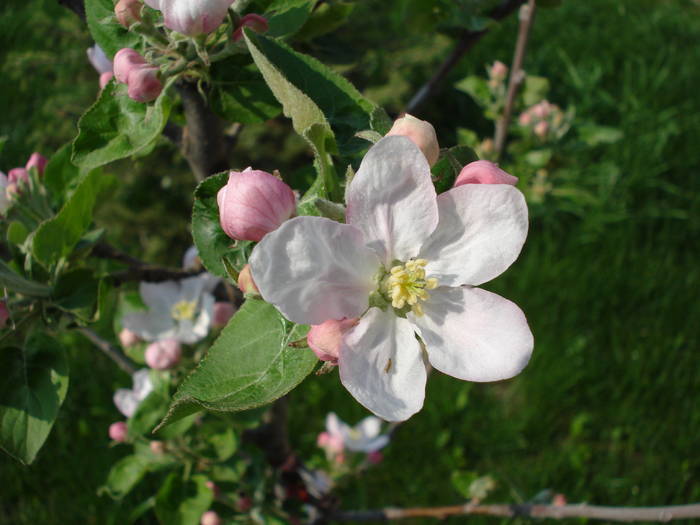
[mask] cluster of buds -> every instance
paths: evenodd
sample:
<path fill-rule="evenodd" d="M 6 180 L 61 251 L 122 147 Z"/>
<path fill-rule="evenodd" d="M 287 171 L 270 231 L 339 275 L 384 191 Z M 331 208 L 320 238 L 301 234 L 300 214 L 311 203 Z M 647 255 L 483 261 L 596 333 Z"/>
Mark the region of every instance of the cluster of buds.
<path fill-rule="evenodd" d="M 90 62 L 99 75 L 99 81 L 100 89 L 104 89 L 104 88 L 114 76 L 113 69 L 113 64 L 99 45 L 95 44 L 95 45 L 87 49 L 87 55 Z"/>
<path fill-rule="evenodd" d="M 494 90 L 495 90 L 504 83 L 508 73 L 508 67 L 503 63 L 499 61 L 495 61 L 488 70 L 489 82 L 489 87 Z"/>
<path fill-rule="evenodd" d="M 546 141 L 561 135 L 566 131 L 565 124 L 565 116 L 563 111 L 556 105 L 551 103 L 546 100 L 543 100 L 521 113 L 518 119 L 520 126 L 532 131 L 540 140 Z"/>
<path fill-rule="evenodd" d="M 165 339 L 153 342 L 148 345 L 145 352 L 145 358 L 146 364 L 153 369 L 160 370 L 168 370 L 176 366 L 180 361 L 182 354 L 182 349 L 178 340 L 172 338 Z"/>
<path fill-rule="evenodd" d="M 123 48 L 114 56 L 114 75 L 117 81 L 128 86 L 128 96 L 132 99 L 139 102 L 149 102 L 156 99 L 160 94 L 163 88 L 162 84 L 159 78 L 159 68 L 148 63 L 143 56 L 133 49 L 129 48 Z"/>
<path fill-rule="evenodd" d="M 40 154 L 34 151 L 29 158 L 25 166 L 11 169 L 6 175 L 0 171 L 0 215 L 6 212 L 15 196 L 22 192 L 23 187 L 29 184 L 30 173 L 33 169 L 37 171 L 38 175 L 43 175 L 48 160 Z"/>

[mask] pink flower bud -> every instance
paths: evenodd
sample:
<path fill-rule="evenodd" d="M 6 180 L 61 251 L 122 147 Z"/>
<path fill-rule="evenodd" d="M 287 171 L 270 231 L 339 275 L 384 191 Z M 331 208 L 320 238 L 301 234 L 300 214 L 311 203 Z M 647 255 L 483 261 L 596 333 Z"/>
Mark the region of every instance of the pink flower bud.
<path fill-rule="evenodd" d="M 221 327 L 225 326 L 236 311 L 235 307 L 229 302 L 216 302 L 213 306 L 213 317 L 212 324 L 216 327 Z"/>
<path fill-rule="evenodd" d="M 136 51 L 130 48 L 124 48 L 115 53 L 113 71 L 118 82 L 126 84 L 128 80 L 129 75 L 134 68 L 138 68 L 147 65 L 147 61 Z"/>
<path fill-rule="evenodd" d="M 439 147 L 434 127 L 429 122 L 418 119 L 406 113 L 405 116 L 396 120 L 386 136 L 401 135 L 406 136 L 418 146 L 426 157 L 430 166 L 434 165 L 437 161 L 439 157 Z"/>
<path fill-rule="evenodd" d="M 274 176 L 266 172 L 249 168 L 242 172 L 231 171 L 228 182 L 217 194 L 221 226 L 225 233 L 233 239 L 242 240 L 260 241 L 266 234 L 276 229 L 285 221 L 295 214 L 296 206 L 295 195 L 289 186 Z"/>
<path fill-rule="evenodd" d="M 491 67 L 489 71 L 489 76 L 496 80 L 501 80 L 505 79 L 508 71 L 508 67 L 503 63 L 499 61 L 495 61 Z"/>
<path fill-rule="evenodd" d="M 31 153 L 31 155 L 24 169 L 28 172 L 32 168 L 36 168 L 39 175 L 42 175 L 48 162 L 48 160 L 38 152 Z"/>
<path fill-rule="evenodd" d="M 141 20 L 141 10 L 142 4 L 140 0 L 119 0 L 115 6 L 114 11 L 118 22 L 127 29 L 134 23 Z"/>
<path fill-rule="evenodd" d="M 319 325 L 312 325 L 307 335 L 307 342 L 309 346 L 321 361 L 328 361 L 333 364 L 337 364 L 340 349 L 344 333 L 357 324 L 358 318 L 336 320 L 330 319 Z"/>
<path fill-rule="evenodd" d="M 539 138 L 544 139 L 547 135 L 549 128 L 549 124 L 545 121 L 541 121 L 536 124 L 534 128 L 534 132 Z"/>
<path fill-rule="evenodd" d="M 114 441 L 122 443 L 127 441 L 128 432 L 128 428 L 126 423 L 122 421 L 116 422 L 110 425 L 109 430 L 109 437 Z"/>
<path fill-rule="evenodd" d="M 240 290 L 245 294 L 255 294 L 259 295 L 259 291 L 253 279 L 250 269 L 250 265 L 246 264 L 241 271 L 238 279 L 237 284 Z"/>
<path fill-rule="evenodd" d="M 375 465 L 381 463 L 383 460 L 383 454 L 378 451 L 374 451 L 367 454 L 367 460 L 370 464 Z"/>
<path fill-rule="evenodd" d="M 172 368 L 179 363 L 182 353 L 180 343 L 175 339 L 170 338 L 148 344 L 145 354 L 145 360 L 149 367 L 158 370 L 167 370 Z"/>
<path fill-rule="evenodd" d="M 200 521 L 200 525 L 221 525 L 222 522 L 219 516 L 215 511 L 210 510 L 202 514 Z"/>
<path fill-rule="evenodd" d="M 130 70 L 127 81 L 128 87 L 128 96 L 135 101 L 145 103 L 156 99 L 162 91 L 163 87 L 158 77 L 159 69 L 155 66 L 141 66 Z"/>
<path fill-rule="evenodd" d="M 154 440 L 149 442 L 149 447 L 152 453 L 156 455 L 160 455 L 164 453 L 165 451 L 165 446 L 164 442 L 156 440 Z"/>
<path fill-rule="evenodd" d="M 99 83 L 100 89 L 104 89 L 113 77 L 114 79 L 114 74 L 111 72 L 105 72 L 107 73 L 102 73 L 99 78 Z"/>
<path fill-rule="evenodd" d="M 15 184 L 28 182 L 29 178 L 29 174 L 26 168 L 13 168 L 8 173 L 8 179 L 9 183 L 15 183 Z"/>
<path fill-rule="evenodd" d="M 533 116 L 539 119 L 544 119 L 548 117 L 552 110 L 552 105 L 548 101 L 544 100 L 533 106 L 532 106 L 531 110 L 533 114 Z"/>
<path fill-rule="evenodd" d="M 0 301 L 0 329 L 4 329 L 10 317 L 9 311 L 7 307 L 7 305 L 5 301 Z"/>
<path fill-rule="evenodd" d="M 324 431 L 319 434 L 317 438 L 317 445 L 332 454 L 337 454 L 343 451 L 344 447 L 344 443 L 342 439 L 339 435 L 333 435 L 329 433 Z"/>
<path fill-rule="evenodd" d="M 532 121 L 532 116 L 530 111 L 529 110 L 520 114 L 518 121 L 521 126 L 526 127 L 530 125 Z"/>
<path fill-rule="evenodd" d="M 252 13 L 245 15 L 241 18 L 238 26 L 232 35 L 233 41 L 240 41 L 243 37 L 243 28 L 248 27 L 252 30 L 258 33 L 264 33 L 268 31 L 269 25 L 266 18 L 257 14 Z"/>
<path fill-rule="evenodd" d="M 128 348 L 138 344 L 141 340 L 137 334 L 125 328 L 120 331 L 118 335 L 120 342 L 123 347 Z"/>
<path fill-rule="evenodd" d="M 189 36 L 194 36 L 214 31 L 223 21 L 231 4 L 235 0 L 170 0 L 166 1 L 146 0 L 147 4 L 163 12 L 165 25 L 170 29 Z"/>
<path fill-rule="evenodd" d="M 238 512 L 242 513 L 246 513 L 251 509 L 253 505 L 253 501 L 251 497 L 244 493 L 240 493 L 235 503 L 235 507 Z"/>
<path fill-rule="evenodd" d="M 511 175 L 499 168 L 497 164 L 484 160 L 478 160 L 470 163 L 463 167 L 453 186 L 456 187 L 466 184 L 503 184 L 516 185 L 518 180 L 517 177 Z"/>
<path fill-rule="evenodd" d="M 221 495 L 221 491 L 219 487 L 213 481 L 209 480 L 210 481 L 206 481 L 205 485 L 211 490 L 215 499 L 218 499 Z"/>
<path fill-rule="evenodd" d="M 560 493 L 556 493 L 558 494 L 555 494 L 552 500 L 552 505 L 555 506 L 564 506 L 568 503 L 567 502 L 566 496 Z"/>
<path fill-rule="evenodd" d="M 6 198 L 9 200 L 15 199 L 13 198 L 20 193 L 19 185 L 15 182 L 11 182 L 6 186 L 5 190 Z"/>

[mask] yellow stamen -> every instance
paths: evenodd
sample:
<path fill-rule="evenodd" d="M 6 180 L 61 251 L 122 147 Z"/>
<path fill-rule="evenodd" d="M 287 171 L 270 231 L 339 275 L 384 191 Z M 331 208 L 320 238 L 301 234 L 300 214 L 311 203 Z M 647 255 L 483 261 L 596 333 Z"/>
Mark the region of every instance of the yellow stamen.
<path fill-rule="evenodd" d="M 193 319 L 196 311 L 196 302 L 182 300 L 173 305 L 171 309 L 171 317 L 175 320 L 180 321 Z"/>
<path fill-rule="evenodd" d="M 423 259 L 415 259 L 407 261 L 404 265 L 396 265 L 391 268 L 384 285 L 384 289 L 391 300 L 393 308 L 402 309 L 408 304 L 414 314 L 419 316 L 423 315 L 423 309 L 418 301 L 425 301 L 429 299 L 429 295 L 427 290 L 435 289 L 439 284 L 437 278 L 430 278 L 426 279 L 426 274 L 425 267 L 429 261 Z"/>

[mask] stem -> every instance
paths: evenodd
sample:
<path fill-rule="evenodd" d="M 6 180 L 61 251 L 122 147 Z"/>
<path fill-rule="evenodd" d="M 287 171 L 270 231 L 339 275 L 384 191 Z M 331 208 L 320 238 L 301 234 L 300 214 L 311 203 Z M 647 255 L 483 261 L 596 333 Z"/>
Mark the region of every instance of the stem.
<path fill-rule="evenodd" d="M 664 522 L 674 520 L 696 518 L 700 518 L 700 504 L 695 504 L 659 507 L 617 507 L 577 504 L 558 506 L 551 505 L 507 504 L 483 505 L 469 503 L 462 505 L 439 507 L 398 509 L 390 508 L 378 510 L 338 512 L 331 516 L 330 520 L 347 522 L 380 521 L 425 517 L 439 519 L 460 515 L 478 515 L 500 517 L 548 518 L 553 519 L 580 518 L 625 522 L 644 521 L 655 521 Z"/>
<path fill-rule="evenodd" d="M 519 13 L 519 31 L 515 49 L 504 110 L 501 119 L 497 122 L 496 126 L 494 142 L 496 161 L 502 154 L 516 96 L 519 87 L 525 77 L 525 73 L 522 69 L 522 65 L 527 47 L 530 32 L 534 18 L 536 5 L 536 0 L 528 0 L 528 4 L 522 6 Z"/>
<path fill-rule="evenodd" d="M 79 328 L 78 331 L 84 335 L 88 339 L 92 342 L 104 353 L 118 365 L 122 370 L 131 375 L 138 370 L 137 368 L 119 349 L 103 339 L 93 331 L 87 328 Z"/>
<path fill-rule="evenodd" d="M 485 35 L 489 30 L 475 31 L 464 30 L 460 38 L 452 52 L 438 69 L 430 80 L 421 87 L 407 105 L 406 112 L 411 113 L 415 111 L 435 93 L 440 83 L 447 75 L 459 62 L 465 53 Z M 489 13 L 489 17 L 495 20 L 500 20 L 506 17 L 522 4 L 524 0 L 505 0 L 499 6 L 495 8 Z"/>

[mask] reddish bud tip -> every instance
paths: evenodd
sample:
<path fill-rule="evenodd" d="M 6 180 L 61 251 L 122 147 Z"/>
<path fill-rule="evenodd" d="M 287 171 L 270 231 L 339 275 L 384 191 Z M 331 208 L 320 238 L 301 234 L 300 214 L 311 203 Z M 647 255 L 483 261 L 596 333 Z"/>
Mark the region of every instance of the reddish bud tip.
<path fill-rule="evenodd" d="M 177 340 L 171 338 L 155 342 L 148 345 L 145 354 L 145 360 L 149 367 L 158 370 L 167 370 L 172 368 L 178 364 L 180 360 L 182 352 L 180 344 Z"/>
<path fill-rule="evenodd" d="M 258 33 L 264 33 L 268 31 L 269 25 L 266 18 L 257 14 L 251 13 L 243 16 L 240 20 L 239 24 L 233 34 L 232 37 L 234 41 L 240 41 L 243 37 L 243 28 L 248 27 L 252 30 Z"/>
<path fill-rule="evenodd" d="M 337 364 L 339 354 L 343 336 L 348 330 L 357 324 L 358 318 L 337 320 L 330 319 L 319 325 L 312 325 L 307 335 L 307 342 L 309 346 L 319 359 L 323 361 L 328 361 L 333 364 Z"/>
<path fill-rule="evenodd" d="M 117 442 L 122 443 L 127 441 L 128 432 L 128 428 L 126 423 L 122 421 L 116 422 L 110 425 L 109 430 L 109 437 L 113 440 Z"/>
<path fill-rule="evenodd" d="M 484 160 L 472 162 L 463 167 L 455 182 L 453 187 L 457 187 L 466 184 L 506 184 L 513 185 L 517 184 L 518 179 L 499 168 L 497 164 Z"/>

